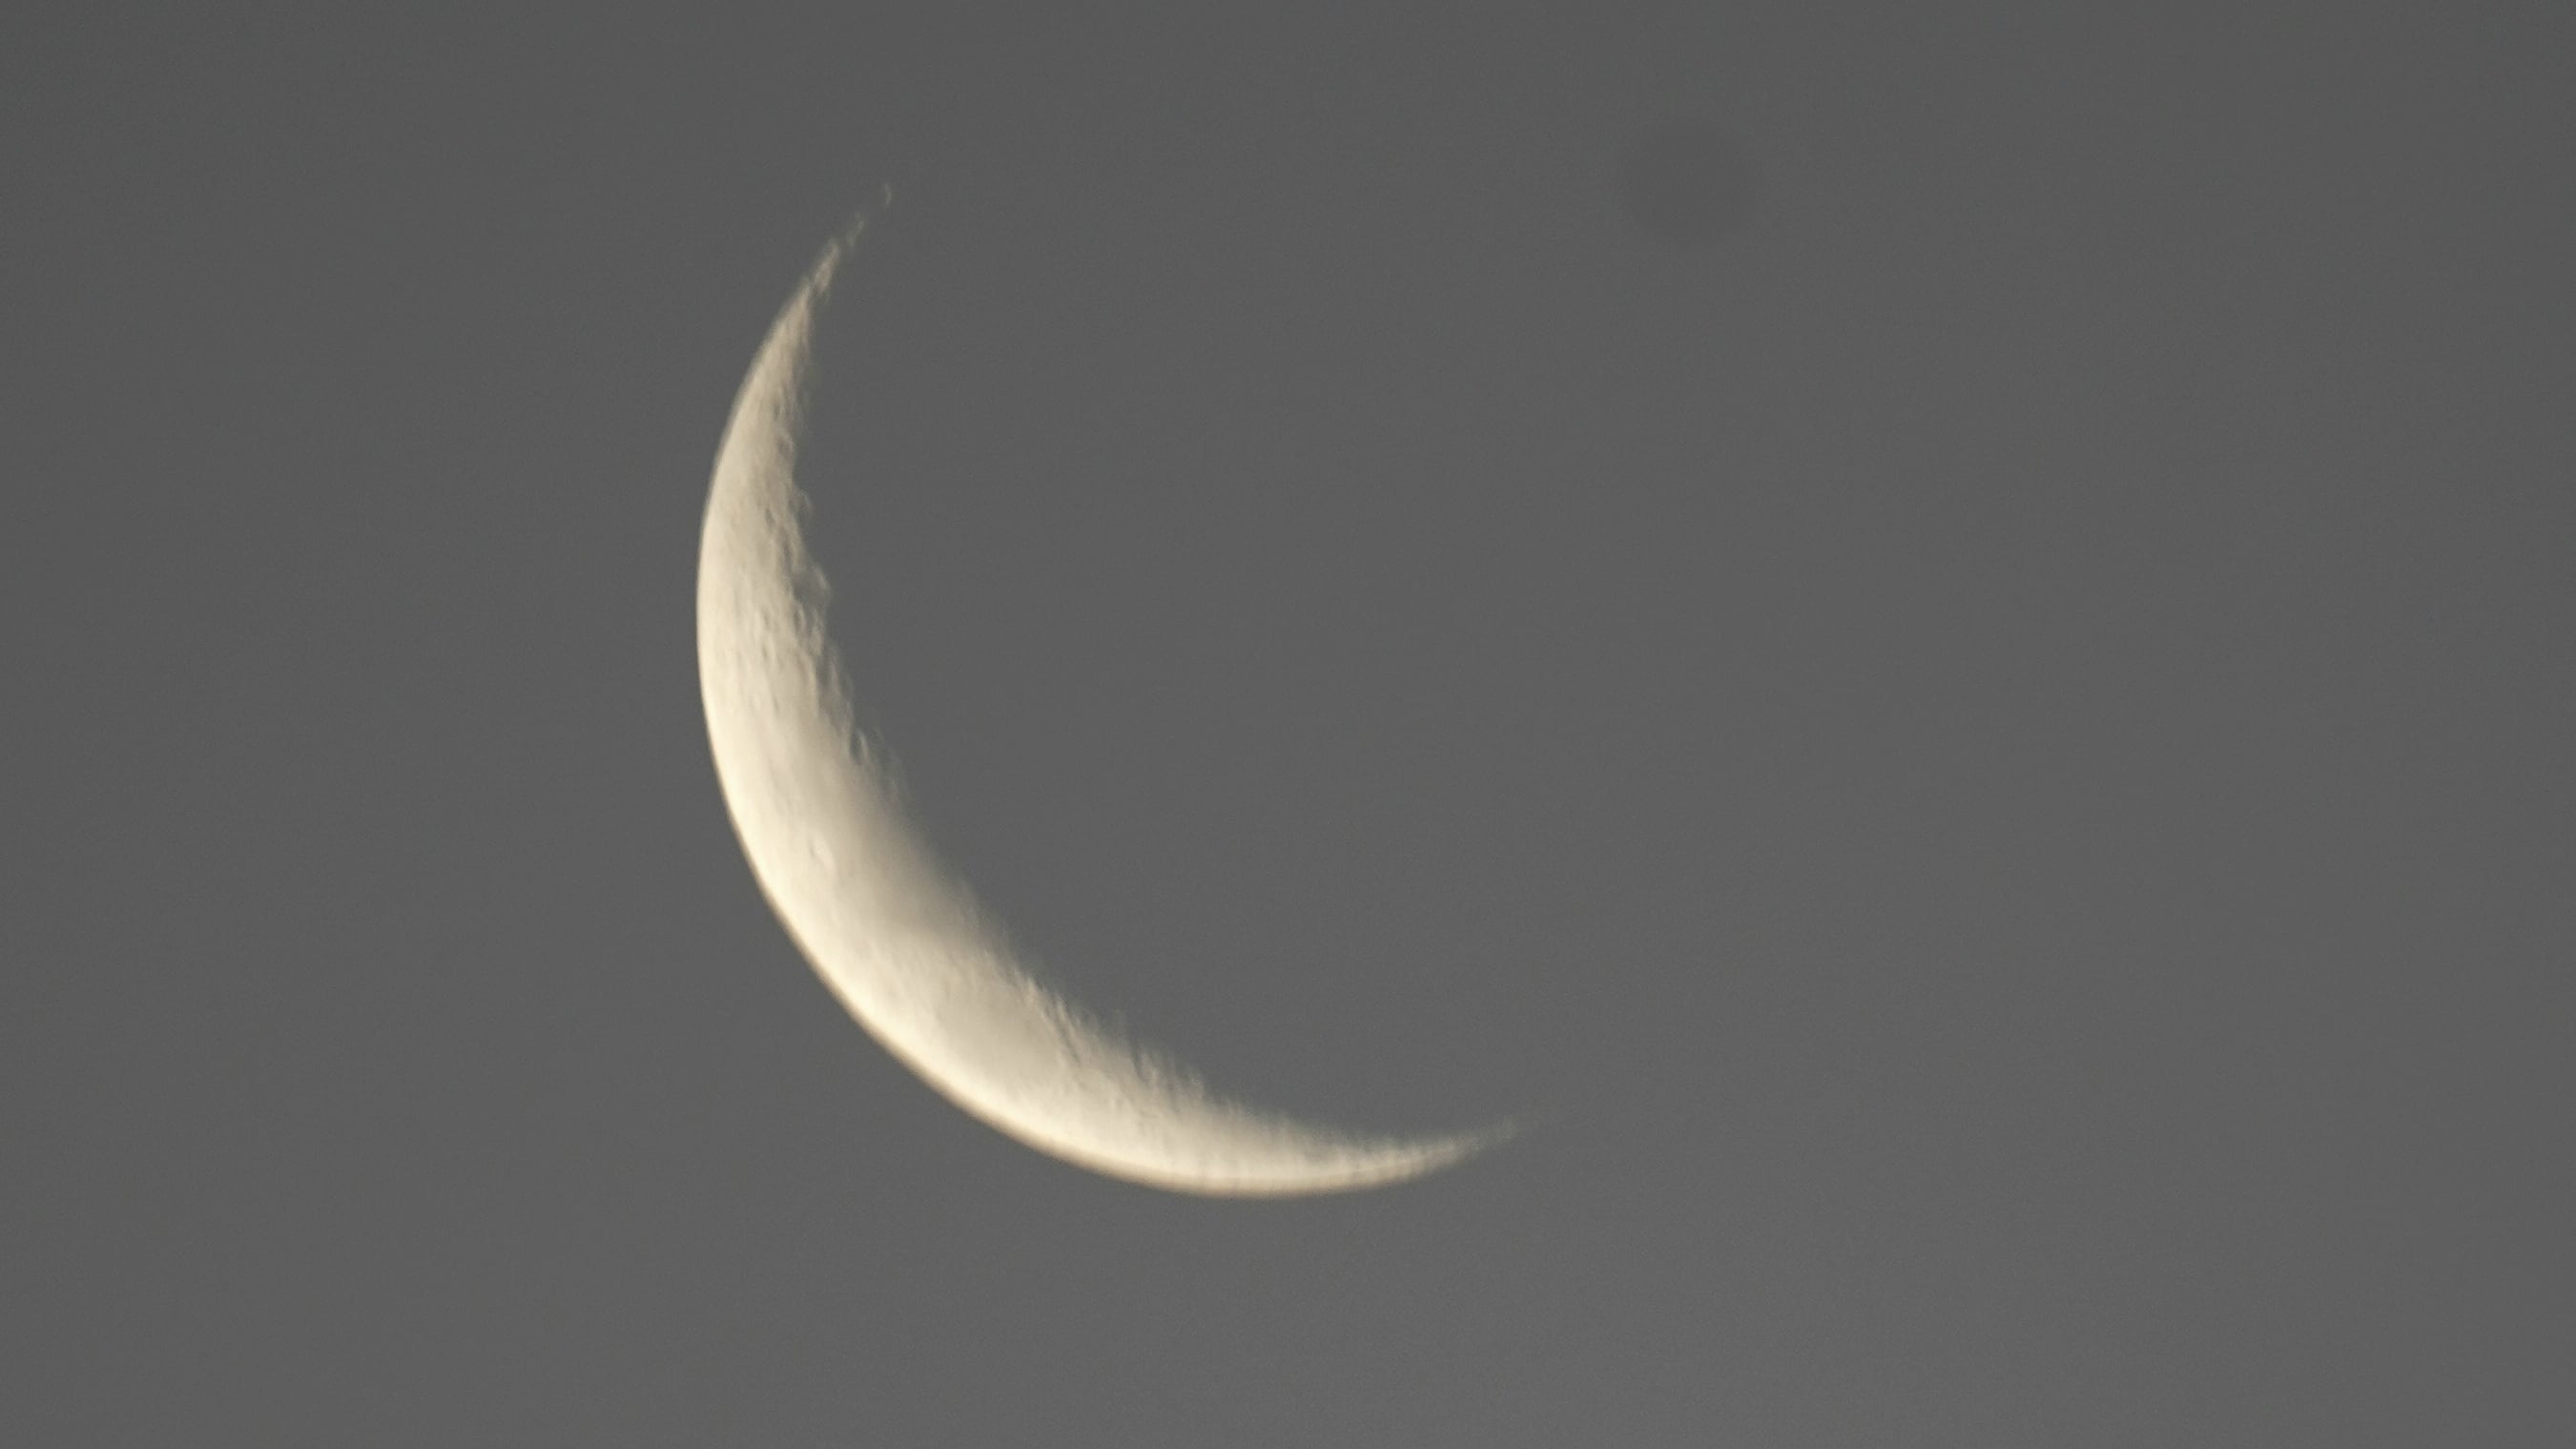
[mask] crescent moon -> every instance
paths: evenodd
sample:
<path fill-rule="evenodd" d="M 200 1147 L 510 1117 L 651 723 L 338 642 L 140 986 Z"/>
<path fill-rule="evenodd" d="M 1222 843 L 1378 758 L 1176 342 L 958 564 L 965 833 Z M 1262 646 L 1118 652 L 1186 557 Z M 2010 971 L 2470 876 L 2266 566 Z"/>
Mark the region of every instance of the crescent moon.
<path fill-rule="evenodd" d="M 857 727 L 843 663 L 827 632 L 827 586 L 802 534 L 809 501 L 795 480 L 812 337 L 835 275 L 862 228 L 858 223 L 828 245 L 776 319 L 739 392 L 715 462 L 701 545 L 696 603 L 702 697 L 718 777 L 744 853 L 778 918 L 848 1012 L 892 1054 L 966 1112 L 1034 1149 L 1114 1178 L 1210 1196 L 1284 1196 L 1353 1190 L 1411 1179 L 1465 1159 L 1509 1135 L 1510 1125 L 1442 1137 L 1374 1137 L 1336 1130 L 1224 1098 L 1170 1056 L 1128 1038 L 1039 979 L 1016 955 L 998 925 L 936 857 L 903 810 L 883 756 Z"/>

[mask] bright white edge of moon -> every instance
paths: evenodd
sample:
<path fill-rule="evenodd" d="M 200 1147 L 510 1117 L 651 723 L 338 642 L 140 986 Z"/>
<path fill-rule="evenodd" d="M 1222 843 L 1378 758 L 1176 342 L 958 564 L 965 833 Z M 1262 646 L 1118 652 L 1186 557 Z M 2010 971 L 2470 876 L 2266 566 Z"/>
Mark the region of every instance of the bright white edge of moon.
<path fill-rule="evenodd" d="M 827 585 L 802 536 L 808 502 L 795 477 L 813 329 L 834 277 L 862 228 L 856 223 L 827 247 L 776 320 L 738 395 L 716 461 L 702 538 L 696 615 L 703 700 L 720 784 L 749 863 L 779 919 L 852 1016 L 894 1055 L 964 1110 L 1033 1148 L 1108 1175 L 1185 1193 L 1275 1197 L 1350 1190 L 1402 1181 L 1463 1160 L 1511 1134 L 1510 1124 L 1434 1139 L 1367 1137 L 1321 1127 L 1219 1097 L 1182 1064 L 1121 1034 L 1058 995 L 1017 960 L 1003 932 L 935 858 L 904 812 L 882 758 L 857 728 L 842 662 L 827 633 Z"/>

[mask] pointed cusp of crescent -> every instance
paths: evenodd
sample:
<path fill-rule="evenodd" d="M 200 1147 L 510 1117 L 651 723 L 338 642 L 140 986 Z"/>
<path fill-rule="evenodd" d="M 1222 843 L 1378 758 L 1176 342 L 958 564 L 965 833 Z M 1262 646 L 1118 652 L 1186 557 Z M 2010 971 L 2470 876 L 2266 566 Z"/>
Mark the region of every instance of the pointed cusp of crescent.
<path fill-rule="evenodd" d="M 935 858 L 902 808 L 881 759 L 857 729 L 842 663 L 827 631 L 826 586 L 802 535 L 808 502 L 795 478 L 812 333 L 836 271 L 859 235 L 855 226 L 826 249 L 776 320 L 741 387 L 717 456 L 702 537 L 697 602 L 699 671 L 715 766 L 743 851 L 777 915 L 830 990 L 884 1047 L 965 1111 L 1033 1148 L 1108 1175 L 1190 1194 L 1255 1196 L 1325 1193 L 1399 1182 L 1456 1163 L 1508 1135 L 1510 1126 L 1426 1139 L 1349 1134 L 1230 1101 L 1163 1054 L 1128 1039 L 1056 992 L 1017 960 L 1003 933 Z"/>

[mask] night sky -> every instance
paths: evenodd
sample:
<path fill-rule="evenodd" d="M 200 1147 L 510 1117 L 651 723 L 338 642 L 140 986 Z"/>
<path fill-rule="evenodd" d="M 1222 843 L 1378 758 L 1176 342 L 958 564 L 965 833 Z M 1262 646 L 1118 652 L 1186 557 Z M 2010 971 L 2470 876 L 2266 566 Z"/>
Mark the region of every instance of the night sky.
<path fill-rule="evenodd" d="M 0 22 L 0 985 L 0 1441 L 31 1446 L 1783 1446 L 2564 1445 L 2576 1431 L 2576 974 L 2576 22 L 2564 6 L 2063 5 L 1065 6 L 71 6 L 46 0 Z M 1267 1204 L 1192 1199 L 1092 1176 L 961 1115 L 848 1020 L 771 915 L 735 841 L 707 751 L 691 611 L 709 463 L 751 352 L 821 244 L 892 187 L 825 320 L 804 480 L 859 701 L 936 845 L 1056 980 L 1245 1098 L 1358 1129 L 1430 1133 L 1517 1115 L 1536 1129 L 1469 1165 L 1386 1191 Z"/>

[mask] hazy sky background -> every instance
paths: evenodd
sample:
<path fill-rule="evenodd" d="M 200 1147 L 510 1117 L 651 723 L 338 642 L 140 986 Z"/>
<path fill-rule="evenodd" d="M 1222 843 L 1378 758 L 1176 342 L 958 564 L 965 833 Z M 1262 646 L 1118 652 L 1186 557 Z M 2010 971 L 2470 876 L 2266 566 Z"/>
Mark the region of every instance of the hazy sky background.
<path fill-rule="evenodd" d="M 2565 1444 L 2576 1420 L 2569 967 L 2576 958 L 2576 420 L 2576 38 L 2565 6 L 1690 4 L 1654 8 L 1084 7 L 14 7 L 0 27 L 0 405 L 13 460 L 0 499 L 0 965 L 0 1440 L 29 1445 L 2055 1446 Z M 1429 1131 L 1529 1111 L 1545 1130 L 1466 1168 L 1393 1191 L 1283 1204 L 1206 1203 L 1096 1178 L 1016 1146 L 951 1109 L 845 1019 L 766 910 L 725 820 L 697 704 L 692 583 L 709 460 L 752 349 L 823 239 L 888 183 L 897 197 L 829 315 L 807 479 L 852 669 L 938 843 L 1053 972 L 1248 1097 L 1362 1127 Z"/>

